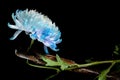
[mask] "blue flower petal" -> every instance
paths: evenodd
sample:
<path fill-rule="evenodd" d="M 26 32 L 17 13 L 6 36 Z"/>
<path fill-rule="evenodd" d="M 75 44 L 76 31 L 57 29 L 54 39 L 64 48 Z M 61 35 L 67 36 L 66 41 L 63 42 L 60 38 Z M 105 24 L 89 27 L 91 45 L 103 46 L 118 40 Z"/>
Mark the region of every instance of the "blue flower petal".
<path fill-rule="evenodd" d="M 47 46 L 44 45 L 44 50 L 46 54 L 49 54 Z"/>
<path fill-rule="evenodd" d="M 8 27 L 13 28 L 11 29 L 16 29 L 19 31 L 15 32 L 15 33 L 11 39 L 12 40 L 14 40 L 22 31 L 26 31 L 25 32 L 30 34 L 27 35 L 31 36 L 29 37 L 35 40 L 37 40 L 41 42 L 46 46 L 51 48 L 52 50 L 56 51 L 60 50 L 55 48 L 57 47 L 56 44 L 57 44 L 63 41 L 62 40 L 61 38 L 60 40 L 61 34 L 61 33 L 58 28 L 55 24 L 56 23 L 52 23 L 52 22 L 48 17 L 43 15 L 44 14 L 39 13 L 35 10 L 31 10 L 25 9 L 27 10 L 16 10 L 16 11 L 15 15 L 13 12 L 12 15 L 12 19 L 14 20 L 15 24 L 16 25 L 12 25 L 8 23 Z M 46 49 L 45 47 L 45 52 L 48 53 L 47 47 Z"/>
<path fill-rule="evenodd" d="M 19 30 L 17 31 L 16 31 L 12 37 L 11 36 L 10 40 L 13 40 L 23 31 Z"/>

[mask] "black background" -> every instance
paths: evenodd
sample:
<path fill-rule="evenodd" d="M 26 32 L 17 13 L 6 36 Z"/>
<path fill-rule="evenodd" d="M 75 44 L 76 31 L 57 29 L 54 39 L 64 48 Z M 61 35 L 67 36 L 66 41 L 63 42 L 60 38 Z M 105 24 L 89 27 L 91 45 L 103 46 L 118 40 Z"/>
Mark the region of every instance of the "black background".
<path fill-rule="evenodd" d="M 39 69 L 28 66 L 25 62 L 26 61 L 19 58 L 14 54 L 14 50 L 17 49 L 21 48 L 26 49 L 30 42 L 30 38 L 23 32 L 18 36 L 18 38 L 13 41 L 10 41 L 9 38 L 13 35 L 16 30 L 15 30 L 8 28 L 7 23 L 9 22 L 14 25 L 13 19 L 12 21 L 11 14 L 14 12 L 18 9 L 23 10 L 28 8 L 29 9 L 36 9 L 37 11 L 42 13 L 48 16 L 52 21 L 56 23 L 56 24 L 59 28 L 62 34 L 61 37 L 63 41 L 61 42 L 63 43 L 58 44 L 58 48 L 61 50 L 57 52 L 60 56 L 74 60 L 79 63 L 84 63 L 84 60 L 87 59 L 92 58 L 96 60 L 105 60 L 112 59 L 112 54 L 114 46 L 115 45 L 120 43 L 120 39 L 119 20 L 119 14 L 118 5 L 111 2 L 78 2 L 80 1 L 75 2 L 69 1 L 67 2 L 59 0 L 60 1 L 43 1 L 39 0 L 37 1 L 33 0 L 29 0 L 19 1 L 18 0 L 14 1 L 11 0 L 7 1 L 3 0 L 5 1 L 0 1 L 0 39 L 1 61 L 2 72 L 0 72 L 6 76 L 3 78 L 7 78 L 9 75 L 10 77 L 8 78 L 14 79 L 24 79 L 29 80 L 27 79 L 35 80 L 39 80 L 43 79 L 51 74 L 53 74 L 56 72 L 49 70 L 43 69 Z M 55 78 L 55 80 L 65 80 L 75 78 L 79 80 L 80 77 L 75 73 L 70 73 L 64 72 L 66 73 L 62 73 Z M 43 47 L 42 43 L 36 41 L 33 47 L 33 49 L 43 52 Z M 55 52 L 49 49 L 49 50 L 51 54 L 55 54 Z"/>

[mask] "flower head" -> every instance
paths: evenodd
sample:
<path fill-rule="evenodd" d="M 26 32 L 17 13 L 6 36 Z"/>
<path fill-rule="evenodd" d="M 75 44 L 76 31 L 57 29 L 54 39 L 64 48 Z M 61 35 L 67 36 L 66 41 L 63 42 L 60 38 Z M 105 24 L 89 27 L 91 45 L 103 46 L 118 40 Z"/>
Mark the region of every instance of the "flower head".
<path fill-rule="evenodd" d="M 55 51 L 57 51 L 59 50 L 55 48 L 58 47 L 55 45 L 61 42 L 62 40 L 60 39 L 61 35 L 61 33 L 58 28 L 55 24 L 56 23 L 52 23 L 52 22 L 48 17 L 43 15 L 44 14 L 38 13 L 38 12 L 34 10 L 30 10 L 26 9 L 27 10 L 16 10 L 16 11 L 15 15 L 13 12 L 12 15 L 12 19 L 14 20 L 15 24 L 16 25 L 10 25 L 12 24 L 8 23 L 8 27 L 14 29 L 16 29 L 17 30 L 13 36 L 13 37 L 9 39 L 13 40 L 23 31 L 25 31 L 30 37 L 31 38 L 35 40 L 37 40 L 43 43 L 45 47 L 44 48 L 46 53 L 48 53 L 46 46 L 47 47 L 48 47 Z"/>

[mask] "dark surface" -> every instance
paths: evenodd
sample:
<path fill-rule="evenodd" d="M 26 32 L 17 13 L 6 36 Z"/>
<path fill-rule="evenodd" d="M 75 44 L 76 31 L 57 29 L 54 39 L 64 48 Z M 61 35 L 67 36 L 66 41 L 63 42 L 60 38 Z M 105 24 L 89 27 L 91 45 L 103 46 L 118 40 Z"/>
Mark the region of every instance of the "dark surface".
<path fill-rule="evenodd" d="M 25 50 L 28 46 L 30 42 L 30 38 L 23 33 L 19 35 L 17 39 L 13 41 L 8 40 L 13 34 L 16 31 L 7 27 L 7 23 L 9 22 L 13 24 L 14 24 L 11 15 L 14 12 L 18 9 L 22 9 L 23 10 L 27 8 L 30 9 L 35 9 L 39 12 L 41 12 L 49 17 L 52 21 L 56 23 L 56 24 L 59 28 L 62 34 L 62 43 L 58 44 L 58 48 L 60 48 L 60 52 L 57 52 L 60 56 L 74 60 L 79 63 L 84 63 L 85 58 L 86 59 L 93 58 L 96 60 L 105 60 L 112 59 L 112 52 L 115 44 L 119 44 L 120 40 L 119 35 L 120 37 L 119 24 L 118 19 L 119 19 L 117 7 L 117 5 L 110 5 L 106 3 L 95 3 L 95 4 L 91 2 L 66 2 L 58 1 L 54 2 L 46 1 L 42 1 L 37 2 L 32 0 L 28 1 L 27 0 L 21 1 L 15 0 L 17 1 L 6 1 L 4 0 L 0 1 L 0 38 L 1 58 L 1 66 L 3 71 L 5 76 L 4 78 L 7 78 L 7 76 L 11 75 L 10 78 L 13 79 L 15 78 L 15 80 L 20 79 L 24 79 L 29 80 L 27 79 L 35 80 L 39 80 L 43 79 L 51 74 L 54 74 L 55 72 L 50 70 L 40 69 L 35 68 L 28 66 L 25 62 L 25 60 L 21 60 L 23 59 L 17 57 L 14 53 L 15 48 Z M 82 77 L 84 78 L 81 80 L 90 80 L 91 76 L 93 80 L 94 75 L 90 76 L 88 74 L 88 79 L 84 79 L 85 77 L 81 75 L 82 76 L 77 76 L 79 75 L 75 73 L 66 73 L 66 72 L 57 76 L 54 80 L 66 80 L 74 78 L 77 78 L 74 80 L 78 80 Z M 43 52 L 43 47 L 42 43 L 36 41 L 34 45 L 33 46 L 32 50 Z M 55 52 L 54 52 L 49 49 L 49 50 L 51 54 L 55 54 Z"/>

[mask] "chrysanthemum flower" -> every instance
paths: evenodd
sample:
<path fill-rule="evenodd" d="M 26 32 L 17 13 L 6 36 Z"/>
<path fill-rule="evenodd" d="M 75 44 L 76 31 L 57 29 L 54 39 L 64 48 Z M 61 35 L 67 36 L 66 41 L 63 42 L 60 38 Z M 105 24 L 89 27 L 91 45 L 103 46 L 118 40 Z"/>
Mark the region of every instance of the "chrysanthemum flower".
<path fill-rule="evenodd" d="M 14 33 L 13 37 L 10 38 L 10 40 L 14 40 L 22 31 L 25 31 L 30 37 L 31 38 L 34 40 L 37 40 L 43 43 L 44 45 L 45 52 L 48 53 L 47 48 L 48 47 L 55 51 L 56 51 L 60 50 L 55 48 L 58 47 L 55 45 L 61 42 L 62 40 L 60 39 L 61 35 L 61 33 L 58 28 L 55 24 L 56 23 L 52 23 L 52 22 L 48 17 L 43 15 L 44 14 L 38 13 L 38 12 L 34 10 L 30 10 L 26 9 L 27 10 L 17 10 L 15 14 L 13 13 L 12 12 L 12 16 L 13 21 L 14 19 L 15 25 L 10 25 L 12 24 L 8 23 L 8 27 L 14 29 L 18 30 Z"/>

